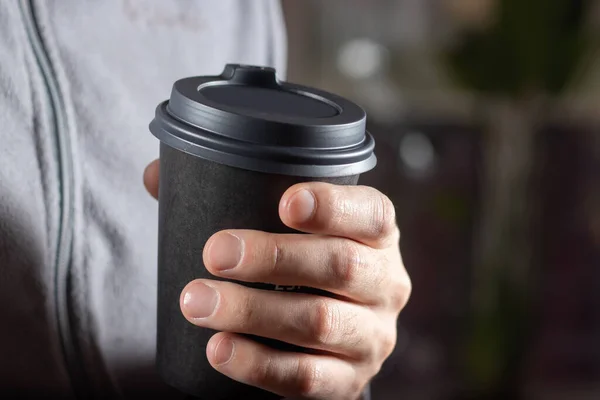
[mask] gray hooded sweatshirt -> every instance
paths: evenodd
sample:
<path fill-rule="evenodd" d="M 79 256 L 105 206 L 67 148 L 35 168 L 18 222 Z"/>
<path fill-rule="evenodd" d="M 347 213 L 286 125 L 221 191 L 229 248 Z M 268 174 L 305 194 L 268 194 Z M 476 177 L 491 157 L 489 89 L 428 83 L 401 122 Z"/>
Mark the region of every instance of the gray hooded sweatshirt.
<path fill-rule="evenodd" d="M 56 398 L 77 396 L 81 398 L 171 398 L 154 371 L 156 295 L 157 202 L 147 194 L 141 180 L 146 165 L 158 156 L 158 142 L 147 130 L 156 105 L 168 97 L 174 80 L 187 76 L 218 74 L 228 62 L 274 66 L 283 74 L 285 54 L 285 35 L 281 11 L 276 0 L 211 0 L 193 1 L 109 0 L 97 1 L 65 0 L 0 0 L 0 398 L 13 393 L 25 397 Z"/>
<path fill-rule="evenodd" d="M 107 399 L 152 397 L 173 399 L 182 398 L 162 384 L 155 371 L 157 202 L 146 193 L 141 180 L 145 166 L 158 156 L 158 142 L 147 130 L 156 105 L 168 97 L 174 81 L 182 77 L 220 73 L 226 63 L 256 64 L 276 67 L 281 78 L 285 73 L 285 34 L 282 14 L 277 0 L 107 0 L 99 1 L 63 0 L 0 0 L 0 397 Z"/>

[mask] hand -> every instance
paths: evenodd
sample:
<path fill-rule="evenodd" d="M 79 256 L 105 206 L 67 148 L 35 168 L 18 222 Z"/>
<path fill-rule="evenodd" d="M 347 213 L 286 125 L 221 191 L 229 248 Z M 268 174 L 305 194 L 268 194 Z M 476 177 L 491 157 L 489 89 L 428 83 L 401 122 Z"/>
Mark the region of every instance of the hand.
<path fill-rule="evenodd" d="M 279 207 L 280 218 L 287 226 L 309 234 L 276 234 L 247 230 L 227 230 L 214 234 L 205 245 L 203 256 L 205 265 L 213 275 L 240 281 L 304 286 L 323 289 L 338 295 L 337 299 L 306 294 L 263 291 L 227 282 L 208 280 L 196 280 L 188 284 L 182 292 L 180 305 L 184 316 L 193 324 L 221 331 L 211 338 L 206 349 L 208 360 L 215 369 L 235 380 L 285 396 L 312 399 L 356 399 L 394 349 L 396 341 L 396 322 L 410 295 L 411 283 L 403 264 L 399 250 L 399 231 L 396 225 L 394 207 L 388 198 L 374 189 L 367 187 L 347 187 L 321 183 L 302 183 L 291 187 L 282 197 Z M 317 350 L 317 354 L 301 354 L 274 350 L 231 332 L 245 333 L 279 340 Z M 147 167 L 145 175 L 146 188 L 156 197 L 158 185 L 158 161 Z"/>

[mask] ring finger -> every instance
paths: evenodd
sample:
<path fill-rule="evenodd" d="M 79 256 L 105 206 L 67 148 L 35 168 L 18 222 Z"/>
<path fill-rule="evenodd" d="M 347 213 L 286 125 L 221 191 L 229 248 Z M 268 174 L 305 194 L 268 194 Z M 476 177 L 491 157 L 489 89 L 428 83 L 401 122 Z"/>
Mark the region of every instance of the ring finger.
<path fill-rule="evenodd" d="M 285 293 L 248 288 L 234 283 L 208 280 L 196 280 L 187 285 L 182 292 L 180 304 L 183 315 L 193 324 L 215 330 L 247 334 L 279 340 L 298 346 L 344 355 L 348 357 L 360 359 L 371 353 L 371 343 L 377 340 L 377 320 L 370 310 L 361 306 L 331 298 L 299 293 Z"/>

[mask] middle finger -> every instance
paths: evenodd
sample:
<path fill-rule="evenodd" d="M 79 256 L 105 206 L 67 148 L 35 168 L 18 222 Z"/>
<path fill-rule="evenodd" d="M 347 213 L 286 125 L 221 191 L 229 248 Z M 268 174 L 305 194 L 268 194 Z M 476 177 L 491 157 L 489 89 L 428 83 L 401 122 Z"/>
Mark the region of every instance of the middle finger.
<path fill-rule="evenodd" d="M 239 281 L 311 287 L 328 291 L 364 304 L 375 305 L 387 302 L 386 295 L 393 286 L 391 271 L 384 270 L 391 264 L 383 259 L 384 250 L 376 250 L 357 242 L 343 238 L 317 235 L 295 234 L 276 234 L 247 230 L 220 231 L 208 240 L 203 255 L 205 266 L 213 275 Z"/>

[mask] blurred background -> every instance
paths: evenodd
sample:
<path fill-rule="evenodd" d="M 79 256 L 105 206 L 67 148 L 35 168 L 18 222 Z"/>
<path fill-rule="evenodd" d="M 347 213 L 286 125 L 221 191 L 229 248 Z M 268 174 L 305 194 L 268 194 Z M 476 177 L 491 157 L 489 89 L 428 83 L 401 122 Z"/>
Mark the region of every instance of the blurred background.
<path fill-rule="evenodd" d="M 360 181 L 380 189 L 394 201 L 402 234 L 401 249 L 414 286 L 412 298 L 400 318 L 397 348 L 373 383 L 374 400 L 419 399 L 600 399 L 600 1 L 574 0 L 283 0 L 289 30 L 289 81 L 323 88 L 353 99 L 368 111 L 370 132 L 376 137 L 379 166 Z"/>

